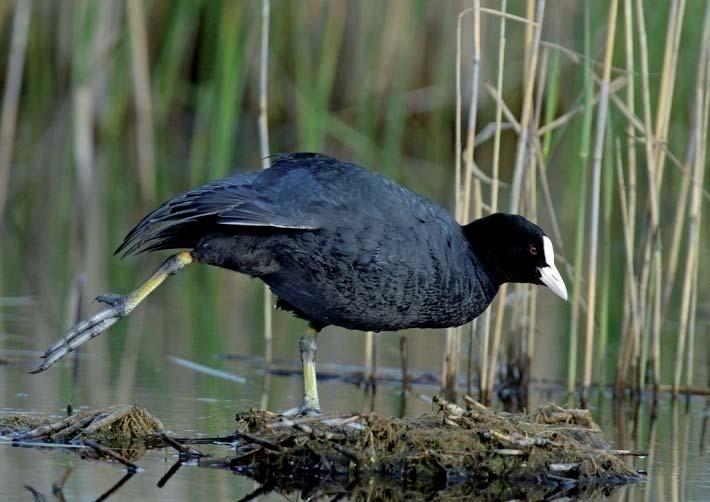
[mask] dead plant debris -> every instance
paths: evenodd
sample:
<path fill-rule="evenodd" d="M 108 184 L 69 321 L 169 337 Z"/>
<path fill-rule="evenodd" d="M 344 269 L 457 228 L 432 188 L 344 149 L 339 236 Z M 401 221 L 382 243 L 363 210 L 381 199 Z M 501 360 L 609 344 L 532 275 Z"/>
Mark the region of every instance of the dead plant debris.
<path fill-rule="evenodd" d="M 118 460 L 131 471 L 137 467 L 132 463 L 147 447 L 168 446 L 179 452 L 179 460 L 163 484 L 176 472 L 183 461 L 194 461 L 198 467 L 224 468 L 249 476 L 261 483 L 261 491 L 300 492 L 301 496 L 311 498 L 347 496 L 352 499 L 411 500 L 435 495 L 440 499 L 450 499 L 484 492 L 486 497 L 542 499 L 552 496 L 602 496 L 622 483 L 640 480 L 641 476 L 627 465 L 621 456 L 643 453 L 611 449 L 588 410 L 566 409 L 553 404 L 542 406 L 530 414 L 498 412 L 488 408 L 469 397 L 465 397 L 466 409 L 436 396 L 433 400 L 433 413 L 418 417 L 393 418 L 375 414 L 341 414 L 313 417 L 288 417 L 262 410 L 245 410 L 236 415 L 236 433 L 213 444 L 234 444 L 231 455 L 215 457 L 204 454 L 188 445 L 205 444 L 201 439 L 173 438 L 165 435 L 162 423 L 143 409 L 133 406 L 115 406 L 93 411 L 81 411 L 59 421 L 33 415 L 0 415 L 0 435 L 19 441 L 54 443 L 83 443 L 96 455 L 116 459 L 114 455 L 101 453 L 106 448 L 121 448 L 125 456 Z"/>
<path fill-rule="evenodd" d="M 144 450 L 148 440 L 154 440 L 166 427 L 145 409 L 131 405 L 117 405 L 95 410 L 79 411 L 63 419 L 57 420 L 44 416 L 29 414 L 12 414 L 0 415 L 0 436 L 17 441 L 56 443 L 75 443 L 88 439 L 106 447 L 130 450 L 139 446 Z"/>

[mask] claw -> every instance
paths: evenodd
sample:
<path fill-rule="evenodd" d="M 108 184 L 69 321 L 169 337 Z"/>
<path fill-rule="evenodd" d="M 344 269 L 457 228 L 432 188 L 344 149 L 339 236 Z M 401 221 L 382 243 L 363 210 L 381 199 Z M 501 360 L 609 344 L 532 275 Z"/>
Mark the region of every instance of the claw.
<path fill-rule="evenodd" d="M 193 262 L 192 256 L 188 250 L 167 258 L 163 263 L 144 283 L 135 290 L 127 295 L 119 295 L 110 293 L 97 296 L 96 300 L 109 306 L 88 319 L 80 322 L 66 332 L 58 341 L 51 345 L 42 357 L 44 360 L 37 369 L 29 373 L 35 374 L 44 371 L 81 345 L 100 334 L 121 319 L 126 316 L 169 276 L 174 274 L 186 265 Z"/>
<path fill-rule="evenodd" d="M 44 360 L 39 367 L 29 373 L 34 374 L 43 372 L 65 356 L 87 341 L 97 336 L 126 315 L 122 305 L 116 307 L 112 307 L 102 310 L 92 317 L 77 324 L 69 330 L 56 342 L 48 349 L 42 357 Z"/>

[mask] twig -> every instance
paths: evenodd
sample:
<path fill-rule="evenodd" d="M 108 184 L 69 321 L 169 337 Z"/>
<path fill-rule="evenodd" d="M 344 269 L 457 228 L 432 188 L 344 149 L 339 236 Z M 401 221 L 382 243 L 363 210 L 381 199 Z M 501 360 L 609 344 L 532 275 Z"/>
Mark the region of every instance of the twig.
<path fill-rule="evenodd" d="M 474 409 L 480 411 L 489 411 L 488 407 L 487 407 L 481 403 L 470 396 L 466 394 L 463 398 L 469 406 L 467 406 L 471 409 Z"/>
<path fill-rule="evenodd" d="M 235 431 L 235 435 L 249 443 L 255 444 L 272 451 L 278 452 L 282 451 L 282 447 L 270 441 L 254 436 L 250 434 L 239 431 Z"/>
<path fill-rule="evenodd" d="M 578 469 L 580 464 L 578 463 L 559 463 L 555 464 L 549 464 L 548 469 L 553 472 L 569 472 Z"/>
<path fill-rule="evenodd" d="M 518 449 L 493 449 L 493 452 L 504 456 L 524 456 L 528 455 L 528 452 Z"/>
<path fill-rule="evenodd" d="M 101 455 L 107 456 L 117 461 L 125 466 L 132 473 L 137 471 L 138 467 L 133 463 L 128 460 L 119 454 L 112 450 L 104 447 L 100 445 L 94 441 L 89 439 L 84 439 L 83 443 L 93 449 Z"/>
<path fill-rule="evenodd" d="M 333 447 L 337 451 L 341 453 L 357 463 L 359 463 L 360 459 L 357 454 L 352 450 L 339 444 L 339 443 L 332 441 L 335 436 L 332 432 L 323 432 L 313 428 L 308 425 L 301 423 L 294 423 L 292 427 L 308 435 L 312 439 L 316 439 L 328 441 Z"/>
<path fill-rule="evenodd" d="M 206 456 L 206 455 L 197 450 L 179 443 L 178 441 L 170 437 L 164 433 L 160 433 L 159 437 L 164 443 L 178 451 L 181 456 L 192 457 L 202 457 Z"/>
<path fill-rule="evenodd" d="M 272 429 L 286 427 L 294 427 L 295 425 L 302 424 L 324 422 L 332 420 L 348 420 L 360 418 L 360 414 L 344 413 L 338 413 L 336 414 L 311 416 L 307 416 L 299 418 L 289 419 L 291 418 L 285 418 L 277 422 L 266 424 L 265 428 Z"/>
<path fill-rule="evenodd" d="M 521 448 L 525 448 L 535 446 L 547 446 L 553 444 L 551 441 L 545 438 L 525 437 L 519 438 L 515 438 L 509 435 L 493 430 L 489 430 L 490 435 L 499 441 L 514 446 Z"/>

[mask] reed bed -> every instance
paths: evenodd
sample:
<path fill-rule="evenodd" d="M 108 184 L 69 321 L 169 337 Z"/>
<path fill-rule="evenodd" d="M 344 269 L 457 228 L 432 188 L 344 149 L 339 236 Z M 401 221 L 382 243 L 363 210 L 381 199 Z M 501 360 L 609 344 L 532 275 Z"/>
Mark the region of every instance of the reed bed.
<path fill-rule="evenodd" d="M 267 168 L 270 151 L 319 150 L 374 168 L 449 206 L 460 222 L 505 208 L 539 222 L 551 234 L 570 293 L 570 304 L 561 307 L 535 288 L 512 285 L 502 288 L 496 301 L 474 326 L 448 330 L 442 350 L 442 387 L 454 392 L 464 353 L 473 353 L 470 374 L 485 403 L 503 388 L 520 385 L 550 364 L 563 365 L 569 390 L 587 396 L 596 385 L 614 379 L 617 394 L 637 393 L 670 385 L 675 393 L 706 384 L 708 365 L 698 364 L 697 349 L 706 343 L 709 311 L 708 233 L 703 211 L 708 199 L 707 135 L 710 100 L 710 8 L 705 1 L 675 0 L 653 7 L 640 0 L 550 3 L 465 0 L 445 4 L 392 1 L 378 9 L 366 2 L 308 0 L 304 2 L 114 1 L 97 3 L 76 0 L 65 2 L 22 1 L 0 9 L 0 75 L 3 91 L 0 131 L 0 222 L 3 263 L 35 263 L 36 271 L 0 267 L 0 293 L 29 278 L 33 291 L 58 292 L 82 273 L 90 279 L 107 272 L 112 287 L 127 289 L 137 280 L 138 268 L 100 259 L 145 209 L 187 187 L 250 166 Z M 245 296 L 264 306 L 264 316 L 253 329 L 263 331 L 268 361 L 282 343 L 269 335 L 301 328 L 289 320 L 271 319 L 271 294 L 250 287 L 238 292 L 231 282 L 200 271 L 187 287 L 205 299 L 193 321 L 227 317 L 223 307 Z M 424 336 L 408 338 L 411 361 L 439 344 Z M 52 294 L 47 316 L 59 325 L 67 309 L 62 295 Z M 220 351 L 216 328 L 198 340 L 202 351 Z"/>

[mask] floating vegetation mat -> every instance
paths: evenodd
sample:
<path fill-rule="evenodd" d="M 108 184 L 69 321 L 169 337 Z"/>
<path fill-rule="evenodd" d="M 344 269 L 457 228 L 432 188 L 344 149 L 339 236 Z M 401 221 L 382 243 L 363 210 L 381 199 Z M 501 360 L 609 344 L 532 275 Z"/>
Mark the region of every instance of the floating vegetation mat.
<path fill-rule="evenodd" d="M 248 474 L 264 484 L 288 491 L 299 490 L 310 496 L 335 496 L 345 491 L 355 498 L 384 498 L 400 500 L 436 492 L 439 497 L 447 493 L 453 498 L 485 489 L 487 497 L 545 497 L 562 490 L 570 494 L 602 495 L 602 491 L 619 484 L 639 480 L 639 474 L 628 466 L 621 457 L 635 452 L 613 450 L 604 440 L 598 427 L 587 410 L 565 409 L 555 405 L 542 406 L 530 415 L 495 412 L 467 397 L 467 410 L 441 399 L 434 398 L 436 413 L 419 417 L 398 419 L 372 413 L 354 416 L 289 418 L 258 410 L 245 411 L 237 415 L 238 436 L 253 448 L 229 460 L 229 467 Z"/>
<path fill-rule="evenodd" d="M 59 421 L 33 415 L 0 415 L 0 436 L 33 445 L 47 445 L 59 443 L 83 444 L 82 456 L 108 458 L 123 464 L 133 473 L 139 467 L 132 463 L 148 448 L 170 446 L 179 452 L 179 461 L 159 483 L 164 486 L 184 462 L 201 467 L 228 469 L 250 477 L 262 484 L 254 496 L 274 490 L 286 494 L 297 492 L 304 498 L 315 499 L 336 497 L 357 500 L 407 500 L 431 497 L 436 493 L 437 499 L 453 499 L 478 494 L 483 498 L 513 498 L 542 499 L 559 496 L 596 497 L 608 494 L 618 485 L 643 479 L 622 457 L 641 453 L 611 449 L 587 410 L 565 409 L 553 404 L 540 407 L 533 414 L 514 414 L 494 411 L 466 397 L 467 409 L 434 397 L 434 413 L 419 417 L 391 418 L 374 413 L 304 417 L 290 417 L 259 410 L 249 410 L 237 413 L 235 434 L 219 438 L 175 438 L 164 435 L 162 423 L 143 409 L 133 406 L 116 406 L 100 410 L 79 412 Z M 220 444 L 229 448 L 228 456 L 207 456 L 198 449 L 200 444 Z"/>
<path fill-rule="evenodd" d="M 146 447 L 155 442 L 157 437 L 165 429 L 162 423 L 145 409 L 130 405 L 118 405 L 96 410 L 81 410 L 61 420 L 39 415 L 19 413 L 0 415 L 0 437 L 19 442 L 57 444 L 82 443 L 88 440 L 101 446 L 135 452 L 131 457 L 138 458 Z"/>

